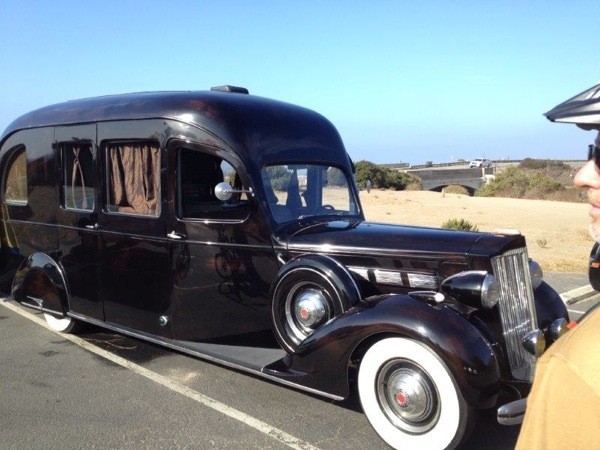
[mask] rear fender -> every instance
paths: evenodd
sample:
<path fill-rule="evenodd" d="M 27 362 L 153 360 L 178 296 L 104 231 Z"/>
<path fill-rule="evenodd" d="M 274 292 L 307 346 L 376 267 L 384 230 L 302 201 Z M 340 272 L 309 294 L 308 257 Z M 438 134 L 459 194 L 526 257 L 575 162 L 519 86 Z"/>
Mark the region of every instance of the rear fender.
<path fill-rule="evenodd" d="M 298 349 L 297 354 L 291 357 L 291 372 L 307 374 L 313 388 L 345 398 L 349 396 L 349 366 L 353 363 L 359 364 L 360 359 L 369 346 L 378 340 L 391 335 L 398 335 L 414 339 L 426 345 L 438 355 L 447 365 L 468 402 L 478 408 L 494 407 L 500 382 L 500 373 L 497 358 L 490 344 L 476 328 L 457 312 L 441 304 L 433 305 L 406 295 L 386 295 L 372 298 L 357 305 L 342 315 L 335 318 L 304 341 Z"/>
<path fill-rule="evenodd" d="M 14 277 L 11 290 L 14 300 L 26 306 L 62 317 L 67 314 L 69 297 L 66 282 L 62 268 L 53 258 L 43 253 L 34 253 L 21 263 Z"/>

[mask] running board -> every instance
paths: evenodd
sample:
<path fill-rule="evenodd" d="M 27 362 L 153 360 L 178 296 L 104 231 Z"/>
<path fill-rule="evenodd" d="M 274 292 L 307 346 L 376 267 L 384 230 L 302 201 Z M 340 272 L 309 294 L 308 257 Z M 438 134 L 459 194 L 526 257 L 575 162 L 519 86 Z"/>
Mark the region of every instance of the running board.
<path fill-rule="evenodd" d="M 281 361 L 278 367 L 285 366 L 284 358 L 287 354 L 283 349 L 238 346 L 219 344 L 202 343 L 169 339 L 124 327 L 114 323 L 97 320 L 76 313 L 68 312 L 68 316 L 100 327 L 175 350 L 214 363 L 245 372 L 300 390 L 339 401 L 344 400 L 344 397 L 311 388 L 297 383 L 291 382 L 283 378 L 287 374 L 283 371 L 280 377 L 265 372 L 265 367 Z"/>

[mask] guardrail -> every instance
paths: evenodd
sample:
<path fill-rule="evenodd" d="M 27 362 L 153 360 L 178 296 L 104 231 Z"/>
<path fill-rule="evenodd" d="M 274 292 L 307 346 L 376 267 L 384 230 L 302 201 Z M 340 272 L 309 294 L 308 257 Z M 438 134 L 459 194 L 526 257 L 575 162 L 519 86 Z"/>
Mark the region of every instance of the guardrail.
<path fill-rule="evenodd" d="M 428 164 L 412 165 L 408 163 L 395 163 L 379 164 L 380 166 L 387 167 L 394 170 L 410 170 L 434 168 L 459 166 L 468 165 L 470 161 L 459 161 L 455 162 L 433 163 L 429 165 Z M 524 159 L 513 160 L 491 160 L 492 165 L 501 164 L 518 164 L 524 161 Z M 555 161 L 567 163 L 582 163 L 586 161 L 578 159 L 572 160 L 560 159 Z"/>

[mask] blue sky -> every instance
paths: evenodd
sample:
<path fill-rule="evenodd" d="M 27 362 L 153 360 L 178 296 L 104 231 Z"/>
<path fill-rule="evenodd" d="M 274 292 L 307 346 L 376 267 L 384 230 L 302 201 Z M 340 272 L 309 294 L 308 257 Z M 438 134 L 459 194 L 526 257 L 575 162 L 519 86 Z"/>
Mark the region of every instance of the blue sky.
<path fill-rule="evenodd" d="M 159 1 L 56 1 L 3 0 L 0 9 L 0 129 L 4 129 L 14 118 L 30 110 L 66 100 L 99 95 L 150 90 L 203 90 L 219 84 L 245 85 L 253 94 L 298 104 L 320 112 L 336 125 L 352 158 L 379 163 L 441 161 L 475 158 L 583 158 L 594 135 L 570 125 L 549 123 L 541 113 L 600 81 L 600 34 L 598 30 L 600 2 L 596 1 L 363 1 Z"/>

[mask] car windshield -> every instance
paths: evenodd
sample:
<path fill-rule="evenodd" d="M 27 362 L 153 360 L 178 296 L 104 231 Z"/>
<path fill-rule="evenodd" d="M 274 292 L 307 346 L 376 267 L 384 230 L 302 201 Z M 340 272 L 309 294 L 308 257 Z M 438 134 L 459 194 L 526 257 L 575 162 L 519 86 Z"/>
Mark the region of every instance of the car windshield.
<path fill-rule="evenodd" d="M 325 165 L 305 164 L 282 164 L 263 167 L 261 172 L 267 200 L 272 214 L 276 222 L 281 223 L 311 216 L 356 216 L 358 212 L 358 205 L 348 180 L 343 171 L 338 168 Z"/>

